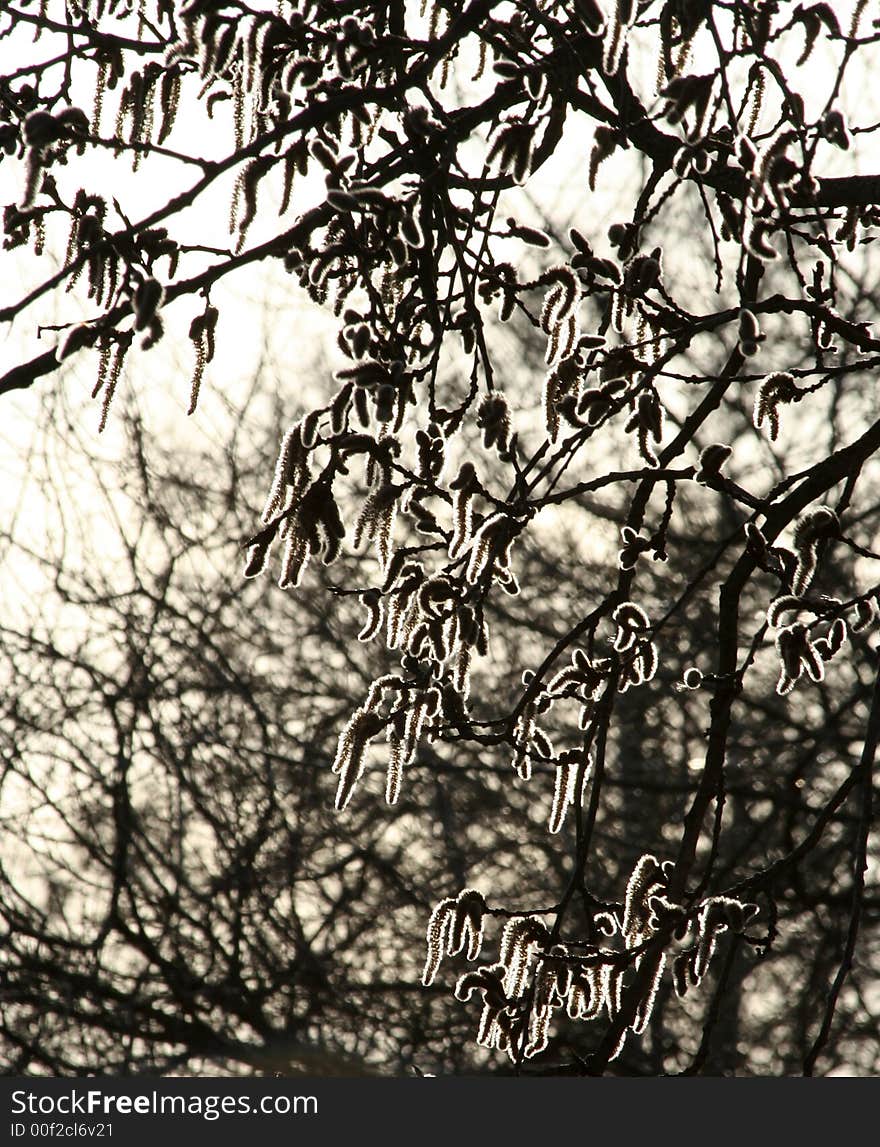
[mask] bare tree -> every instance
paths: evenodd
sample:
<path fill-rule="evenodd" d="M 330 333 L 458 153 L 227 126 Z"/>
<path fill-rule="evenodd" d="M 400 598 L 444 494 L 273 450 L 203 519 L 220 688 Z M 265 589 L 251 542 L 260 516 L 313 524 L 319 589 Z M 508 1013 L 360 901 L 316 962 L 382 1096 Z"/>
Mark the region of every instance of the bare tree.
<path fill-rule="evenodd" d="M 344 609 L 328 613 L 319 594 L 269 594 L 230 578 L 249 513 L 247 494 L 266 466 L 268 439 L 255 436 L 255 391 L 219 457 L 194 445 L 172 449 L 151 438 L 137 409 L 122 412 L 128 439 L 123 468 L 95 457 L 84 476 L 69 457 L 89 458 L 89 442 L 63 442 L 64 403 L 53 402 L 31 472 L 57 507 L 38 551 L 27 554 L 19 537 L 4 537 L 7 576 L 31 560 L 32 616 L 8 617 L 2 630 L 3 861 L 0 900 L 4 954 L 2 1046 L 10 1070 L 79 1074 L 221 1070 L 337 1074 L 402 1071 L 436 1043 L 444 1056 L 466 1047 L 463 1029 L 454 1040 L 418 981 L 429 874 L 442 860 L 436 849 L 419 859 L 395 819 L 415 816 L 410 802 L 383 819 L 366 810 L 346 829 L 334 817 L 329 769 L 335 730 L 375 670 Z"/>
<path fill-rule="evenodd" d="M 4 146 L 21 172 L 18 201 L 6 209 L 7 246 L 42 245 L 49 230 L 69 232 L 64 266 L 0 312 L 9 322 L 68 287 L 87 296 L 57 346 L 7 370 L 0 388 L 28 387 L 74 356 L 94 355 L 105 423 L 125 359 L 154 350 L 177 307 L 191 311 L 192 409 L 228 317 L 211 300 L 223 278 L 251 264 L 280 260 L 311 300 L 337 316 L 339 365 L 323 396 L 285 432 L 260 525 L 247 531 L 246 577 L 273 569 L 282 589 L 310 594 L 319 557 L 328 596 L 362 610 L 360 684 L 319 711 L 334 723 L 337 829 L 353 846 L 375 826 L 374 755 L 406 860 L 425 864 L 415 897 L 427 929 L 426 990 L 449 979 L 448 955 L 457 959 L 455 992 L 482 1048 L 506 1052 L 515 1070 L 562 1073 L 875 1070 L 876 890 L 867 885 L 880 699 L 875 652 L 878 421 L 863 392 L 880 350 L 867 322 L 874 309 L 871 250 L 880 179 L 862 168 L 877 122 L 861 91 L 877 48 L 864 9 L 763 3 L 562 3 L 282 4 L 273 12 L 238 3 L 95 3 L 10 7 L 2 34 L 15 45 L 36 29 L 52 50 L 3 82 Z M 180 181 L 138 216 L 118 198 L 87 188 L 84 156 L 105 152 Z M 248 849 L 288 792 L 266 765 L 246 786 L 265 795 L 222 822 L 231 858 Z M 231 241 L 196 234 L 189 212 L 228 183 Z M 104 788 L 114 822 L 112 864 L 126 865 L 127 784 L 117 776 Z M 211 157 L 192 144 L 192 125 L 226 105 L 230 144 Z M 449 837 L 447 865 L 406 839 L 404 811 Z M 550 203 L 542 178 L 572 154 L 581 158 L 577 192 Z M 113 881 L 98 945 L 129 928 Z M 124 738 L 137 705 L 137 666 L 128 665 L 124 720 L 109 706 Z M 224 641 L 241 641 L 239 603 L 254 592 L 234 587 Z M 157 803 L 155 833 L 183 841 L 170 806 Z M 355 643 L 325 641 L 346 666 Z M 313 679 L 299 701 L 310 710 L 323 688 Z M 81 90 L 95 97 L 91 116 L 77 105 Z M 267 722 L 261 752 L 281 734 Z M 103 127 L 113 92 L 115 131 Z"/>

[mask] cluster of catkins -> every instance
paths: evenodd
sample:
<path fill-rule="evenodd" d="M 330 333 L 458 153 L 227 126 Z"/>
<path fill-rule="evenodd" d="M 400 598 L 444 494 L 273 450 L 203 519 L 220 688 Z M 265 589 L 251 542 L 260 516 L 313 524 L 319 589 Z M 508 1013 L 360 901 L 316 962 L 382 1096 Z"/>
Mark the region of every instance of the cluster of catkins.
<path fill-rule="evenodd" d="M 476 995 L 483 1001 L 476 1041 L 484 1047 L 505 1051 L 514 1062 L 537 1055 L 547 1047 L 553 1012 L 564 1012 L 570 1020 L 592 1021 L 605 1013 L 611 1021 L 622 1011 L 625 991 L 639 983 L 640 994 L 611 1058 L 619 1054 L 629 1030 L 640 1035 L 649 1022 L 667 960 L 670 954 L 673 985 L 678 996 L 684 996 L 704 978 L 723 932 L 742 934 L 758 912 L 757 906 L 723 895 L 709 897 L 688 908 L 670 901 L 667 888 L 674 866 L 647 853 L 639 859 L 628 880 L 623 903 L 614 911 L 597 911 L 592 924 L 604 942 L 563 941 L 537 914 L 509 916 L 500 937 L 497 960 L 460 975 L 455 988 L 455 997 L 466 1002 Z M 427 926 L 427 952 L 422 981 L 427 987 L 435 981 L 443 956 L 464 955 L 474 962 L 483 950 L 487 916 L 509 914 L 488 908 L 481 892 L 467 887 L 456 898 L 446 898 L 436 905 Z"/>

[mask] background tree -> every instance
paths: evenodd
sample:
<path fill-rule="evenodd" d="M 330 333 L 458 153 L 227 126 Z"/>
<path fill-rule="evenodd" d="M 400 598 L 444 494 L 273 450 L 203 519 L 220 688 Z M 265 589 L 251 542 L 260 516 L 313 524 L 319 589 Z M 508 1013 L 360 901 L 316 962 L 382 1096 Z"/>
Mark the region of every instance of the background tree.
<path fill-rule="evenodd" d="M 859 102 L 876 40 L 862 10 L 750 3 L 580 4 L 435 4 L 421 14 L 404 5 L 176 5 L 11 6 L 3 33 L 10 44 L 35 27 L 53 50 L 4 81 L 5 148 L 21 179 L 5 218 L 9 247 L 69 230 L 65 265 L 0 313 L 8 321 L 71 287 L 59 347 L 14 365 L 0 381 L 9 391 L 94 353 L 105 424 L 124 362 L 156 347 L 188 299 L 194 363 L 190 410 L 229 316 L 215 302 L 224 278 L 249 264 L 278 260 L 339 320 L 338 369 L 284 435 L 261 526 L 248 533 L 247 577 L 271 565 L 282 587 L 310 600 L 316 575 L 349 624 L 358 606 L 362 650 L 345 630 L 320 628 L 297 648 L 294 714 L 300 769 L 270 767 L 290 724 L 258 716 L 258 685 L 236 668 L 222 676 L 223 712 L 206 706 L 220 762 L 231 745 L 241 780 L 213 790 L 194 749 L 164 753 L 165 799 L 131 783 L 148 642 L 100 651 L 69 733 L 11 709 L 14 747 L 30 726 L 35 754 L 51 732 L 66 746 L 110 729 L 104 775 L 78 787 L 68 756 L 60 791 L 27 759 L 18 770 L 55 809 L 76 791 L 67 844 L 90 840 L 105 902 L 86 941 L 35 928 L 35 907 L 8 883 L 7 929 L 18 941 L 7 1034 L 29 1065 L 72 1071 L 70 1032 L 91 1014 L 59 955 L 85 945 L 89 984 L 112 951 L 139 1015 L 126 1023 L 105 988 L 93 1056 L 112 1048 L 119 1070 L 206 1055 L 264 1064 L 251 1048 L 302 1040 L 398 1070 L 424 1046 L 444 1070 L 471 1063 L 454 1050 L 460 1022 L 520 1070 L 563 1072 L 875 1070 L 876 999 L 876 893 L 867 883 L 879 703 L 870 633 L 876 610 L 876 421 L 864 391 L 880 345 L 871 334 L 871 237 L 880 182 L 860 164 L 875 123 Z M 393 825 L 394 860 L 368 864 L 325 911 L 346 941 L 318 962 L 324 977 L 393 874 L 405 873 L 416 923 L 370 932 L 374 986 L 379 952 L 391 952 L 408 1027 L 377 1006 L 366 1048 L 339 1036 L 357 976 L 346 954 L 327 1023 L 317 1023 L 318 972 L 291 1011 L 290 969 L 259 955 L 274 927 L 301 961 L 309 950 L 294 899 L 257 857 L 269 843 L 289 874 L 323 861 L 315 838 L 292 845 L 312 804 L 298 795 L 332 726 L 339 840 L 379 858 L 378 824 Z M 152 697 L 181 707 L 181 681 L 211 682 L 214 645 L 227 659 L 263 615 L 226 567 L 224 609 L 169 608 L 177 655 L 159 653 Z M 106 152 L 141 169 L 131 194 L 159 197 L 137 212 L 89 188 L 84 156 Z M 428 926 L 425 988 L 460 978 L 434 1032 L 412 987 L 413 936 Z M 232 147 L 208 157 L 190 138 L 196 116 L 231 104 Z M 30 963 L 55 942 L 43 979 L 67 992 L 37 1037 Z M 226 184 L 232 199 L 229 248 L 189 212 Z M 572 154 L 583 164 L 577 194 L 550 202 L 540 180 Z M 231 881 L 231 939 L 208 925 L 219 879 Z M 133 601 L 174 601 L 139 575 Z M 225 851 L 218 873 L 197 853 L 209 837 Z M 101 134 L 110 91 L 117 107 L 115 132 Z M 183 518 L 157 505 L 158 521 L 179 532 Z M 344 689 L 314 667 L 347 667 Z M 352 556 L 351 544 L 372 543 L 376 558 Z M 201 990 L 185 978 L 199 952 Z M 382 787 L 391 811 L 375 817 Z"/>

